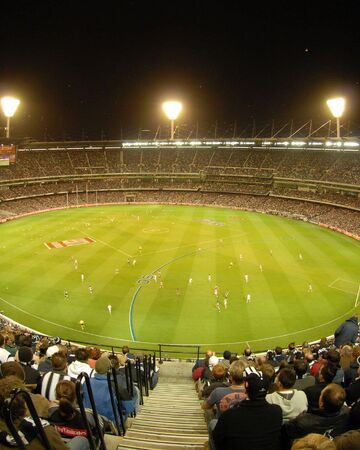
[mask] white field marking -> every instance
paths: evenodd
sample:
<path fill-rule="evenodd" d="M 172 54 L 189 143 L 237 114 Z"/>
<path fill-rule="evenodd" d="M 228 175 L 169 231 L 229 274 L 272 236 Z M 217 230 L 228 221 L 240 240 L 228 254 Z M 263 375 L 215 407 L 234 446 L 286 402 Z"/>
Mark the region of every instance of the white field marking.
<path fill-rule="evenodd" d="M 15 309 L 16 309 L 27 315 L 35 318 L 43 322 L 49 323 L 49 324 L 69 330 L 84 334 L 93 336 L 106 339 L 112 339 L 110 340 L 129 342 L 129 339 L 116 338 L 87 332 L 76 329 L 64 325 L 58 324 L 60 323 L 50 321 L 27 311 L 7 301 L 1 297 L 0 296 L 0 300 L 7 304 Z"/>
<path fill-rule="evenodd" d="M 179 249 L 190 247 L 198 247 L 202 245 L 219 241 L 219 239 L 226 240 L 226 239 L 230 239 L 246 235 L 246 233 L 241 233 L 241 234 L 229 236 L 224 238 L 217 238 L 205 241 L 197 242 L 198 243 L 186 244 L 186 245 L 169 248 L 153 252 L 147 253 L 143 253 L 142 256 L 146 256 L 153 255 L 160 253 L 162 253 Z"/>
<path fill-rule="evenodd" d="M 360 283 L 359 285 L 355 301 L 354 307 L 357 308 L 358 304 L 358 300 L 360 295 Z"/>
<path fill-rule="evenodd" d="M 116 251 L 122 254 L 131 258 L 132 258 L 132 255 L 129 254 L 103 241 L 88 234 L 88 236 L 96 241 L 97 241 L 110 248 L 111 248 Z M 82 232 L 82 230 L 77 229 L 77 231 Z"/>
<path fill-rule="evenodd" d="M 340 288 L 333 285 L 338 281 L 342 281 L 346 283 L 351 284 L 358 285 L 354 282 L 349 280 L 346 280 L 341 278 L 337 278 L 336 280 L 331 283 L 331 284 L 327 286 L 329 287 L 352 295 L 356 295 L 356 292 L 354 291 L 349 291 L 345 289 Z"/>

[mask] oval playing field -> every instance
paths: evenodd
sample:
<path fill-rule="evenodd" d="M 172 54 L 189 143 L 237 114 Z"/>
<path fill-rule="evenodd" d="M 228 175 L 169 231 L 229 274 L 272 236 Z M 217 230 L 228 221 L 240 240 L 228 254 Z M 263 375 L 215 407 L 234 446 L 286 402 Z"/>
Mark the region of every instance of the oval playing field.
<path fill-rule="evenodd" d="M 159 343 L 182 344 L 198 344 L 216 349 L 242 350 L 246 342 L 256 349 L 264 349 L 294 341 L 310 340 L 331 334 L 339 323 L 354 312 L 359 283 L 360 243 L 348 237 L 308 223 L 262 214 L 221 208 L 155 205 L 129 205 L 80 208 L 48 212 L 0 224 L 0 307 L 7 316 L 36 330 L 68 339 L 111 345 L 121 345 L 125 341 L 144 348 Z M 85 321 L 85 330 L 80 329 L 79 320 Z"/>

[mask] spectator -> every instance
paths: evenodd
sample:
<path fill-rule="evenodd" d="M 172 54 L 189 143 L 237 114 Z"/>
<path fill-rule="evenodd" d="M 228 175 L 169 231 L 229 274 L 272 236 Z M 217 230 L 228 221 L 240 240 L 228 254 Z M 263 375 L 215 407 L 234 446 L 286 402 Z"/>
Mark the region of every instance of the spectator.
<path fill-rule="evenodd" d="M 92 370 L 88 363 L 89 355 L 89 354 L 86 348 L 78 348 L 75 352 L 75 361 L 70 364 L 68 368 L 68 374 L 72 379 L 76 379 L 80 373 L 84 372 L 88 374 L 90 377 L 93 373 L 94 368 Z"/>
<path fill-rule="evenodd" d="M 135 360 L 135 356 L 134 354 L 130 352 L 130 350 L 128 346 L 123 346 L 122 349 L 122 353 L 128 358 L 126 359 Z"/>
<path fill-rule="evenodd" d="M 227 372 L 224 366 L 224 365 L 220 364 L 215 365 L 212 372 L 214 380 L 210 383 L 210 385 L 204 388 L 202 392 L 202 397 L 206 399 L 211 394 L 213 390 L 219 387 L 229 387 L 229 384 L 226 376 Z"/>
<path fill-rule="evenodd" d="M 322 390 L 319 402 L 319 409 L 317 413 L 303 413 L 301 414 L 284 425 L 284 430 L 285 436 L 291 440 L 303 437 L 310 433 L 326 434 L 329 438 L 334 438 L 348 430 L 348 408 L 344 407 L 345 396 L 345 392 L 343 388 L 337 384 L 331 383 Z"/>
<path fill-rule="evenodd" d="M 346 401 L 348 406 L 350 406 L 354 403 L 358 401 L 360 397 L 360 366 L 358 369 L 358 376 L 346 389 Z"/>
<path fill-rule="evenodd" d="M 33 363 L 33 353 L 30 347 L 20 347 L 15 356 L 15 360 L 19 362 L 23 368 L 25 375 L 25 384 L 29 385 L 33 385 L 33 390 L 36 394 L 41 392 L 41 376 L 38 370 L 31 367 Z"/>
<path fill-rule="evenodd" d="M 231 352 L 227 350 L 225 350 L 223 354 L 223 358 L 224 359 L 220 360 L 220 364 L 224 366 L 225 370 L 228 371 L 230 367 Z"/>
<path fill-rule="evenodd" d="M 335 438 L 334 442 L 336 450 L 359 450 L 360 448 L 360 430 L 351 430 Z"/>
<path fill-rule="evenodd" d="M 292 389 L 296 380 L 296 375 L 294 370 L 290 368 L 285 368 L 280 370 L 280 371 L 276 378 L 276 392 L 266 395 L 266 400 L 271 404 L 276 404 L 281 407 L 283 416 L 283 424 L 291 419 L 296 417 L 301 413 L 307 410 L 308 405 L 307 398 L 304 392 Z"/>
<path fill-rule="evenodd" d="M 309 367 L 308 362 L 304 359 L 294 360 L 294 368 L 296 375 L 297 378 L 294 385 L 294 388 L 300 390 L 305 390 L 307 387 L 312 386 L 315 384 L 315 377 L 311 376 L 309 373 Z"/>
<path fill-rule="evenodd" d="M 344 381 L 345 387 L 349 386 L 351 382 L 353 382 L 358 375 L 357 376 L 359 365 L 360 367 L 360 346 L 354 346 L 352 350 L 352 356 L 351 361 L 349 367 L 344 370 Z"/>
<path fill-rule="evenodd" d="M 282 415 L 281 408 L 277 405 L 271 405 L 266 401 L 264 397 L 266 393 L 266 383 L 261 373 L 250 367 L 247 367 L 244 372 L 245 382 L 245 390 L 249 400 L 241 402 L 238 407 L 229 409 L 221 415 L 212 433 L 210 428 L 209 442 L 211 449 L 232 450 L 236 449 L 267 450 L 280 450 L 280 436 L 282 420 Z"/>
<path fill-rule="evenodd" d="M 93 347 L 88 349 L 89 353 L 89 358 L 88 362 L 89 366 L 93 369 L 95 368 L 96 361 L 101 357 L 101 352 L 100 348 L 96 347 Z"/>
<path fill-rule="evenodd" d="M 26 417 L 27 411 L 25 401 L 21 396 L 17 396 L 15 401 L 13 402 L 12 415 L 13 420 L 18 431 L 21 432 L 28 443 L 29 449 L 42 449 L 43 447 L 41 438 L 37 434 L 37 430 L 31 418 Z M 24 385 L 15 376 L 10 376 L 0 380 L 0 448 L 8 448 L 12 438 L 5 422 L 3 414 L 3 409 L 5 402 L 10 396 L 11 391 L 16 387 L 26 389 Z M 71 445 L 67 446 L 62 440 L 58 432 L 47 422 L 43 419 L 42 423 L 45 433 L 54 450 L 68 450 L 69 448 L 86 449 L 89 447 L 72 447 Z M 76 441 L 82 441 L 82 438 L 76 438 Z"/>
<path fill-rule="evenodd" d="M 357 339 L 359 331 L 358 316 L 354 315 L 341 324 L 336 330 L 334 334 L 335 338 L 335 344 L 339 349 L 343 345 L 349 343 L 355 343 Z"/>
<path fill-rule="evenodd" d="M 57 383 L 55 395 L 57 405 L 52 406 L 49 410 L 49 422 L 52 424 L 62 437 L 65 442 L 69 442 L 75 436 L 82 436 L 86 438 L 88 437 L 86 426 L 79 410 L 76 406 L 76 398 L 75 385 L 70 381 L 64 380 Z M 87 409 L 86 414 L 93 436 L 97 436 L 94 417 L 91 411 Z M 102 424 L 101 418 L 99 417 L 100 424 Z"/>
<path fill-rule="evenodd" d="M 285 359 L 285 355 L 281 347 L 277 346 L 275 349 L 275 359 L 279 364 Z"/>
<path fill-rule="evenodd" d="M 320 434 L 311 433 L 306 436 L 302 438 L 295 440 L 290 450 L 336 450 L 336 447 L 333 441 L 327 437 Z"/>
<path fill-rule="evenodd" d="M 59 352 L 59 347 L 56 345 L 55 345 L 48 347 L 46 350 L 46 357 L 42 359 L 38 366 L 38 369 L 41 374 L 49 373 L 52 369 L 52 363 L 51 359 L 54 354 Z"/>
<path fill-rule="evenodd" d="M 322 391 L 327 385 L 331 383 L 335 376 L 336 372 L 336 368 L 335 368 L 330 365 L 324 364 L 321 369 L 319 378 L 319 382 L 309 387 L 304 390 L 308 400 L 308 406 L 309 412 L 317 412 L 319 408 L 319 399 Z"/>
<path fill-rule="evenodd" d="M 11 357 L 11 353 L 7 350 L 4 347 L 5 343 L 5 339 L 3 335 L 1 333 L 0 335 L 0 364 L 4 363 L 4 362 L 8 361 L 9 357 Z"/>
<path fill-rule="evenodd" d="M 67 359 L 62 353 L 58 352 L 58 353 L 53 354 L 51 359 L 52 369 L 50 372 L 45 373 L 42 380 L 41 394 L 50 401 L 54 401 L 56 398 L 56 387 L 59 382 L 63 380 L 71 381 L 71 377 L 67 375 Z"/>

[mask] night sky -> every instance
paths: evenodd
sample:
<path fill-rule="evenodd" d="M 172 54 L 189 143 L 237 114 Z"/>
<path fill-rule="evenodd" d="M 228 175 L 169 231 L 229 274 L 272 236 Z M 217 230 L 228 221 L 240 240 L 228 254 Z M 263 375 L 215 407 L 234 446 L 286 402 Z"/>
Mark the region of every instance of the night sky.
<path fill-rule="evenodd" d="M 275 120 L 278 124 L 291 119 L 301 122 L 311 119 L 322 122 L 330 118 L 325 102 L 331 95 L 344 95 L 347 99 L 346 119 L 360 124 L 360 1 L 254 1 L 151 1 L 119 0 L 115 2 L 61 1 L 17 1 L 1 3 L 1 32 L 0 96 L 11 93 L 23 101 L 12 123 L 13 135 L 38 139 L 117 138 L 128 136 L 140 129 L 153 129 L 167 123 L 160 108 L 162 101 L 172 97 L 184 102 L 184 110 L 180 120 L 184 129 L 198 124 L 203 129 L 217 123 L 221 129 L 236 121 L 239 130 L 255 120 L 258 125 Z"/>

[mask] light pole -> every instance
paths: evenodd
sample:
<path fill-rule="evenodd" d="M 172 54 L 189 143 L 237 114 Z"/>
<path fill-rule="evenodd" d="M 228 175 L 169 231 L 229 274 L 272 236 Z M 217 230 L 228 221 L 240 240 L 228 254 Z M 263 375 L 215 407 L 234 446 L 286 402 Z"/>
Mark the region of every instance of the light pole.
<path fill-rule="evenodd" d="M 164 103 L 163 103 L 162 107 L 167 117 L 171 122 L 171 135 L 170 139 L 173 140 L 174 138 L 174 122 L 178 117 L 182 109 L 182 103 L 175 101 L 168 101 Z"/>
<path fill-rule="evenodd" d="M 327 100 L 327 104 L 333 116 L 336 118 L 337 122 L 337 139 L 340 139 L 340 117 L 342 117 L 345 107 L 345 99 L 340 97 L 339 98 L 335 98 Z"/>
<path fill-rule="evenodd" d="M 10 138 L 10 118 L 13 117 L 20 103 L 20 100 L 10 97 L 3 97 L 1 100 L 1 104 L 3 111 L 4 114 L 7 118 L 6 134 L 6 138 Z"/>

